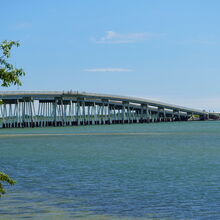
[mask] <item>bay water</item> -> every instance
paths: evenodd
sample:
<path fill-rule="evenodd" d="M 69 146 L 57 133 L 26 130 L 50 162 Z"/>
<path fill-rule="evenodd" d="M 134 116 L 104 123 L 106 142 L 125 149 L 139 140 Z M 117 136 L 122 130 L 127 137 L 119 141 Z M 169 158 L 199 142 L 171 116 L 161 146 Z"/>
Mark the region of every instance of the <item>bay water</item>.
<path fill-rule="evenodd" d="M 220 219 L 220 121 L 204 121 L 202 122 L 179 122 L 140 124 L 111 125 L 48 128 L 0 129 L 0 171 L 5 172 L 18 182 L 13 186 L 5 185 L 7 192 L 0 200 L 0 219 L 23 219 L 27 218 L 34 219 L 107 219 L 187 219 Z"/>

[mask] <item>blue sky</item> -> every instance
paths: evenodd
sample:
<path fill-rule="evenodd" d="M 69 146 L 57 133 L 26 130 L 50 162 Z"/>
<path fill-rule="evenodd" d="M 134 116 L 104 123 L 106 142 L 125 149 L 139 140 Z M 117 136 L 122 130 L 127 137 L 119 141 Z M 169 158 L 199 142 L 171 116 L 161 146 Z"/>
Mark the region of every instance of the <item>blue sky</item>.
<path fill-rule="evenodd" d="M 220 111 L 220 27 L 220 0 L 186 0 L 182 1 L 172 0 L 110 0 L 106 1 L 100 0 L 65 0 L 61 1 L 55 0 L 35 1 L 31 0 L 5 1 L 1 1 L 0 27 L 0 41 L 6 40 L 20 40 L 21 46 L 13 50 L 11 61 L 18 67 L 23 67 L 27 74 L 22 80 L 24 85 L 19 90 L 71 90 L 143 97 L 186 106 L 202 109 Z M 17 90 L 17 86 L 6 89 L 1 87 L 0 90 Z"/>

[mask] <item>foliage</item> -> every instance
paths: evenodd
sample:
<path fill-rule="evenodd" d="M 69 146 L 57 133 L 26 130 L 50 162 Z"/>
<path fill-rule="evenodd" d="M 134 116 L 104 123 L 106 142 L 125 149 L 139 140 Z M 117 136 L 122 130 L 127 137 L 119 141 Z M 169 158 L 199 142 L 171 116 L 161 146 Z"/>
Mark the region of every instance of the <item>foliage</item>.
<path fill-rule="evenodd" d="M 1 43 L 0 44 L 0 49 L 2 53 L 2 56 L 0 56 L 0 76 L 1 86 L 7 87 L 11 85 L 16 85 L 20 86 L 22 84 L 19 78 L 25 75 L 25 72 L 21 68 L 19 69 L 14 67 L 12 64 L 8 63 L 8 58 L 11 56 L 10 51 L 14 45 L 15 46 L 17 47 L 20 46 L 20 45 L 18 41 L 6 41 L 6 40 Z"/>
<path fill-rule="evenodd" d="M 0 56 L 0 85 L 6 87 L 10 86 L 11 85 L 21 85 L 20 77 L 24 76 L 25 74 L 25 72 L 21 68 L 19 69 L 14 67 L 12 64 L 8 63 L 8 58 L 10 58 L 10 52 L 13 46 L 17 46 L 16 47 L 20 46 L 19 42 L 15 41 L 6 41 L 6 40 L 1 43 L 0 44 L 0 50 L 2 54 L 2 56 Z M 2 172 L 0 172 L 0 198 L 4 193 L 5 195 L 5 190 L 3 186 L 3 182 L 5 182 L 11 185 L 13 185 L 17 182 L 12 179 L 6 174 Z M 2 102 L 0 99 L 0 104 L 2 104 Z"/>
<path fill-rule="evenodd" d="M 2 172 L 0 172 L 0 198 L 4 193 L 5 195 L 5 188 L 4 190 L 2 182 L 6 182 L 11 185 L 13 185 L 17 182 L 13 180 L 8 176 L 8 175 Z"/>

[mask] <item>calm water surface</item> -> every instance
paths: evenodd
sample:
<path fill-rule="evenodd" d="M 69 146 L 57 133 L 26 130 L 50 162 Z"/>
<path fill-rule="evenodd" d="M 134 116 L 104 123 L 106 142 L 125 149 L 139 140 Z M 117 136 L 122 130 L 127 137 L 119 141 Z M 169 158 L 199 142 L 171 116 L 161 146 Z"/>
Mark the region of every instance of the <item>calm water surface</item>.
<path fill-rule="evenodd" d="M 114 219 L 220 219 L 220 122 L 180 122 L 147 124 L 90 126 L 80 127 L 21 129 L 0 129 L 0 169 L 18 181 L 14 187 L 7 187 L 7 194 L 0 199 L 0 219 L 22 219 L 26 218 L 37 219 Z"/>

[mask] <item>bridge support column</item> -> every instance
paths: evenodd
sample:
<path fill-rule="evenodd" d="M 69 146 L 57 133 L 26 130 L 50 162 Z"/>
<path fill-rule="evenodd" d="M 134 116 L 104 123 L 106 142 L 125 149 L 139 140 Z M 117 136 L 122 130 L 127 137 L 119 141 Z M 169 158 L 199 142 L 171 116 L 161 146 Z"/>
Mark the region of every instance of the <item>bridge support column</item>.
<path fill-rule="evenodd" d="M 83 119 L 83 125 L 86 125 L 87 124 L 85 112 L 85 103 L 86 102 L 82 101 L 82 105 Z"/>
<path fill-rule="evenodd" d="M 143 105 L 141 105 L 140 116 L 140 123 L 143 123 L 144 117 L 144 109 Z"/>
<path fill-rule="evenodd" d="M 112 124 L 112 111 L 110 105 L 108 103 L 108 120 L 109 124 Z"/>
<path fill-rule="evenodd" d="M 114 117 L 113 121 L 115 125 L 117 122 L 117 118 L 115 106 L 113 106 Z"/>
<path fill-rule="evenodd" d="M 90 105 L 88 105 L 87 108 L 87 123 L 88 125 L 92 124 L 91 119 Z"/>
<path fill-rule="evenodd" d="M 133 120 L 132 119 L 131 107 L 130 106 L 126 107 L 129 109 L 127 109 L 128 113 L 127 111 L 128 117 L 128 122 L 129 124 L 132 123 Z"/>
<path fill-rule="evenodd" d="M 104 102 L 101 107 L 101 124 L 104 124 Z"/>
<path fill-rule="evenodd" d="M 80 125 L 80 102 L 81 101 L 77 100 L 76 105 L 76 119 L 75 123 L 77 126 Z"/>
<path fill-rule="evenodd" d="M 180 110 L 173 110 L 173 113 L 175 117 L 175 121 L 180 121 L 181 119 Z"/>
<path fill-rule="evenodd" d="M 150 121 L 149 107 L 150 106 L 146 105 L 146 122 L 149 123 Z"/>
<path fill-rule="evenodd" d="M 97 124 L 98 120 L 97 115 L 97 107 L 98 107 L 96 103 L 94 101 L 94 124 Z"/>
<path fill-rule="evenodd" d="M 122 118 L 122 124 L 124 124 L 125 120 L 125 107 L 123 103 L 122 110 L 122 116 L 121 114 Z"/>
<path fill-rule="evenodd" d="M 92 113 L 93 117 L 92 120 L 92 124 L 95 125 L 97 120 L 97 109 L 96 111 L 97 107 L 95 102 L 94 101 L 92 108 L 93 115 Z"/>
<path fill-rule="evenodd" d="M 160 122 L 160 109 L 158 108 L 156 116 L 156 121 L 159 122 Z"/>
<path fill-rule="evenodd" d="M 149 106 L 146 104 L 142 104 L 141 107 L 141 119 L 143 123 L 146 123 L 150 121 L 149 118 Z"/>

